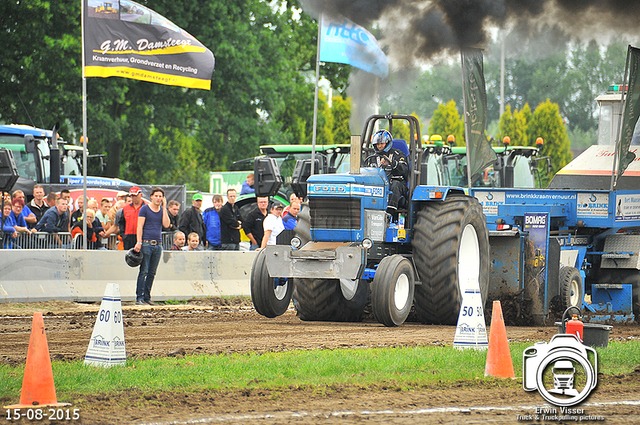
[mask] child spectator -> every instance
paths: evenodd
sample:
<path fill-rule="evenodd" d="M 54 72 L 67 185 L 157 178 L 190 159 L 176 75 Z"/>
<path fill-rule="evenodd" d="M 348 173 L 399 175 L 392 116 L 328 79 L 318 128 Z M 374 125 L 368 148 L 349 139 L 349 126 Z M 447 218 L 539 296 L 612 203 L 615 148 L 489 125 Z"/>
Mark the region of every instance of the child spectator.
<path fill-rule="evenodd" d="M 188 245 L 183 247 L 182 250 L 191 252 L 196 251 L 204 251 L 204 248 L 200 243 L 199 235 L 197 233 L 193 232 L 189 234 L 188 239 Z"/>

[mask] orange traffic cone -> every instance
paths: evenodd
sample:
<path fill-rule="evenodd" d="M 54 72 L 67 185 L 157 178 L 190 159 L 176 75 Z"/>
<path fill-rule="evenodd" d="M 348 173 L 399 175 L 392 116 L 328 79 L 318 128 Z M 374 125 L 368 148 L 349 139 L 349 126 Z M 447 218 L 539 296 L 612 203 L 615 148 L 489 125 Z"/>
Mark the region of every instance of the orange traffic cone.
<path fill-rule="evenodd" d="M 8 409 L 19 408 L 27 408 L 37 406 L 66 406 L 71 404 L 57 402 L 49 351 L 44 326 L 42 313 L 34 313 L 32 327 L 23 380 L 20 403 L 15 405 L 3 406 Z"/>
<path fill-rule="evenodd" d="M 485 370 L 485 376 L 489 376 L 507 378 L 515 378 L 513 365 L 508 342 L 500 301 L 493 301 L 492 317 L 489 340 L 489 344 Z"/>

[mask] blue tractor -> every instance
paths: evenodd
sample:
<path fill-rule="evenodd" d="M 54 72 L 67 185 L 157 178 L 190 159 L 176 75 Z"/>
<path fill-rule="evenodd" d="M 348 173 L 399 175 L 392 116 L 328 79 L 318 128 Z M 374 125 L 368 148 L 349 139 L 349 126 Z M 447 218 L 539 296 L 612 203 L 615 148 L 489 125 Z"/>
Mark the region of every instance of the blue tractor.
<path fill-rule="evenodd" d="M 594 322 L 632 322 L 640 311 L 640 181 L 640 167 L 635 160 L 620 178 L 615 190 L 610 189 L 611 175 L 615 146 L 593 145 L 557 173 L 547 189 L 474 188 L 470 191 L 481 203 L 489 227 L 492 264 L 489 295 L 495 299 L 511 294 L 519 299 L 521 313 L 525 313 L 537 324 L 544 324 L 550 316 L 570 307 L 576 307 L 584 312 L 584 320 Z"/>
<path fill-rule="evenodd" d="M 417 319 L 425 323 L 456 324 L 464 291 L 470 284 L 479 287 L 484 302 L 488 291 L 490 269 L 488 231 L 481 205 L 476 198 L 466 195 L 462 188 L 443 185 L 442 160 L 443 146 L 421 146 L 420 124 L 415 117 L 404 115 L 372 115 L 366 122 L 361 138 L 353 137 L 351 149 L 350 173 L 310 175 L 310 160 L 300 161 L 292 180 L 293 189 L 307 200 L 300 214 L 294 237 L 287 244 L 268 246 L 258 254 L 253 264 L 250 281 L 252 300 L 257 311 L 265 317 L 277 317 L 287 311 L 291 298 L 300 319 L 310 321 L 360 321 L 369 297 L 375 318 L 386 326 L 401 326 L 414 306 Z M 386 173 L 378 168 L 364 168 L 359 165 L 376 152 L 371 145 L 372 135 L 383 123 L 392 134 L 394 119 L 406 122 L 410 134 L 408 140 L 393 140 L 393 147 L 405 152 L 409 164 L 408 195 L 399 202 L 397 219 L 387 212 L 390 185 Z M 275 162 L 268 157 L 256 160 L 256 195 L 270 196 L 276 193 L 281 181 Z"/>

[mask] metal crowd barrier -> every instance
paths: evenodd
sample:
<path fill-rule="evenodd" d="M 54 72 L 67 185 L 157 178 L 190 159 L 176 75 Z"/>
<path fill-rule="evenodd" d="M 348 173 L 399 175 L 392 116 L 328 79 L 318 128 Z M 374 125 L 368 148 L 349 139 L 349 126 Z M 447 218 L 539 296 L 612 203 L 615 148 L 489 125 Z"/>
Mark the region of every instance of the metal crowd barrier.
<path fill-rule="evenodd" d="M 163 232 L 162 235 L 162 242 L 163 250 L 171 250 L 173 247 L 173 236 L 175 232 Z"/>
<path fill-rule="evenodd" d="M 10 239 L 12 247 L 12 249 L 82 249 L 83 245 L 82 235 L 77 235 L 74 237 L 68 232 L 51 233 L 41 232 L 31 233 L 19 233 L 16 239 Z M 101 242 L 105 249 L 112 250 L 123 250 L 121 239 L 116 235 L 111 235 L 107 238 L 102 238 Z M 171 250 L 173 245 L 173 232 L 162 232 L 162 244 L 164 250 Z M 5 234 L 5 238 L 10 238 L 10 236 Z"/>
<path fill-rule="evenodd" d="M 13 249 L 71 249 L 73 240 L 69 232 L 50 233 L 42 232 L 38 232 L 33 234 L 27 233 L 18 233 L 18 237 L 15 239 L 9 239 Z M 10 238 L 10 236 L 5 234 L 5 238 Z"/>

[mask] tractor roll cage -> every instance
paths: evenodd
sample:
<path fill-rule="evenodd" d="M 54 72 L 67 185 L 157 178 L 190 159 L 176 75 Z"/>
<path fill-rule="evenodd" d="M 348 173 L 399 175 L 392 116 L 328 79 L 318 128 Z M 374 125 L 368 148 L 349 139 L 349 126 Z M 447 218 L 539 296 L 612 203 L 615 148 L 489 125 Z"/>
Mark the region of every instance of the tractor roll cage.
<path fill-rule="evenodd" d="M 408 198 L 411 199 L 415 188 L 420 180 L 420 154 L 422 150 L 421 141 L 420 125 L 418 119 L 411 115 L 399 115 L 388 114 L 384 115 L 372 115 L 366 121 L 362 134 L 361 147 L 362 147 L 361 160 L 363 162 L 369 154 L 373 153 L 374 150 L 371 144 L 371 139 L 374 133 L 379 129 L 378 122 L 382 120 L 388 121 L 388 129 L 393 136 L 393 120 L 403 120 L 408 122 L 410 134 L 409 140 L 406 141 L 409 149 L 409 155 L 407 158 L 410 167 L 409 182 L 409 194 Z"/>

